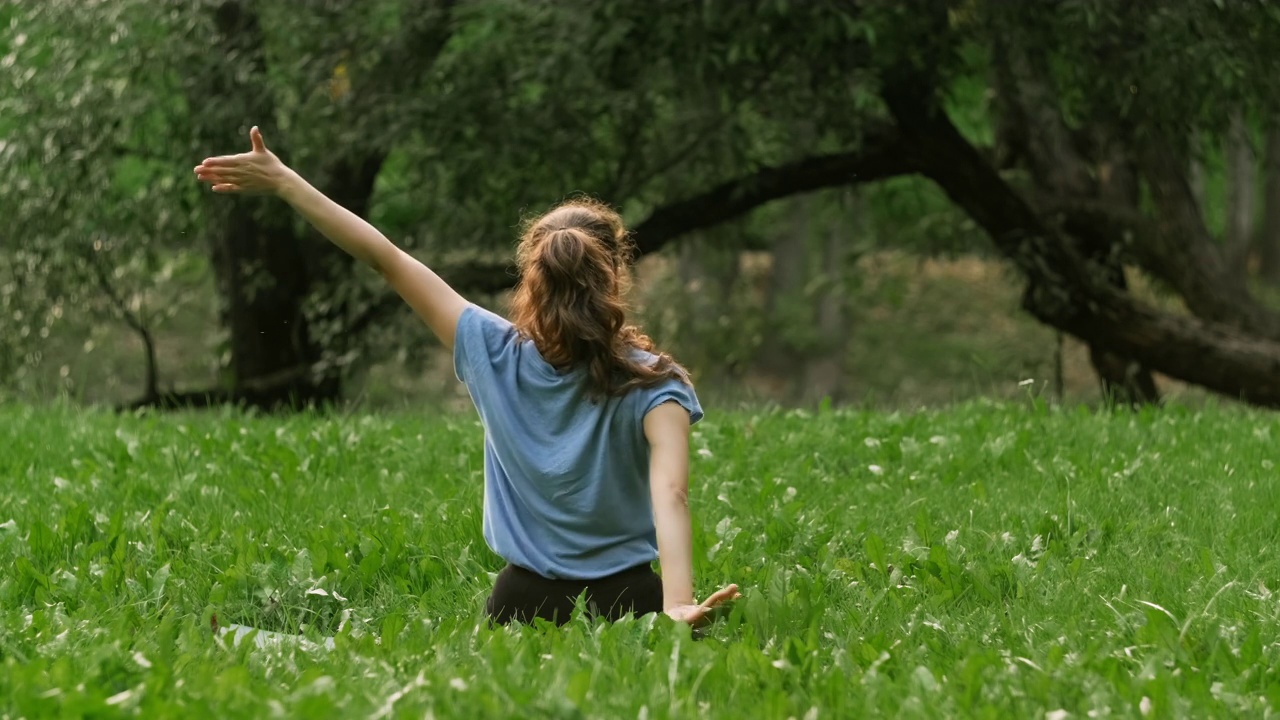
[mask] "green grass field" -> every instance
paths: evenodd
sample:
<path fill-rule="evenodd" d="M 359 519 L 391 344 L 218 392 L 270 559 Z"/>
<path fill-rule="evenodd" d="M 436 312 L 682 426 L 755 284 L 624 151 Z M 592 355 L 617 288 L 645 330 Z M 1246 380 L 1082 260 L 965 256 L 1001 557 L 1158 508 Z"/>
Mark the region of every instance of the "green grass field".
<path fill-rule="evenodd" d="M 488 629 L 479 612 L 499 562 L 481 541 L 481 430 L 471 416 L 321 417 L 254 418 L 236 413 L 126 417 L 68 409 L 0 408 L 0 717 L 308 717 L 563 718 L 1110 717 L 1264 717 L 1280 711 L 1279 423 L 1274 415 L 1216 406 L 1125 414 L 977 402 L 938 412 L 714 414 L 695 429 L 692 492 L 699 592 L 735 580 L 746 596 L 700 640 L 661 617 L 594 626 L 579 618 L 567 628 Z M 337 641 L 332 651 L 297 642 L 266 646 L 213 637 L 211 619 Z"/>

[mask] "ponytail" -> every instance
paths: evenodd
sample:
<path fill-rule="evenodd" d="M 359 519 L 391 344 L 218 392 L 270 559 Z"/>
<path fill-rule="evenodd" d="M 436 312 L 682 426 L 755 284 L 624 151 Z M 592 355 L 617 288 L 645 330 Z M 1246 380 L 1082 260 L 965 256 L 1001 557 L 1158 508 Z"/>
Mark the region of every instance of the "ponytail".
<path fill-rule="evenodd" d="M 653 342 L 637 328 L 626 324 L 625 293 L 630 246 L 620 217 L 610 209 L 593 201 L 575 200 L 558 207 L 529 224 L 521 240 L 517 256 L 522 278 L 513 300 L 512 319 L 519 333 L 531 339 L 545 360 L 562 371 L 581 366 L 587 367 L 591 394 L 597 398 L 621 395 L 638 386 L 653 386 L 671 377 L 687 382 L 685 371 L 667 355 L 657 353 L 657 362 L 649 366 L 635 359 L 634 350 L 653 351 Z"/>

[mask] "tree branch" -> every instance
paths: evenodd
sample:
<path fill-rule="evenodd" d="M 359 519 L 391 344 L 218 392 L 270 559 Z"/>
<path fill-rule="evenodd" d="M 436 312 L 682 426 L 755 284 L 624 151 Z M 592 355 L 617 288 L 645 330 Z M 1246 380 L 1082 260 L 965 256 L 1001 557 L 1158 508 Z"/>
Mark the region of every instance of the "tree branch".
<path fill-rule="evenodd" d="M 862 150 L 815 156 L 784 165 L 763 168 L 753 173 L 724 183 L 696 196 L 660 207 L 633 228 L 638 257 L 657 251 L 682 235 L 736 218 L 771 201 L 821 189 L 870 182 L 914 172 L 904 159 L 907 154 L 902 138 L 890 125 L 872 127 L 864 136 Z M 443 278 L 461 291 L 485 294 L 498 293 L 514 287 L 519 279 L 511 263 L 477 260 L 436 269 Z M 343 332 L 358 335 L 401 306 L 401 300 L 393 293 L 386 293 L 355 317 Z"/>
<path fill-rule="evenodd" d="M 154 398 L 158 396 L 158 373 L 155 344 L 150 330 L 145 322 L 128 308 L 127 304 L 111 283 L 97 250 L 91 249 L 86 254 L 89 265 L 92 269 L 99 286 L 123 321 L 139 335 L 144 345 L 145 363 L 145 398 Z"/>
<path fill-rule="evenodd" d="M 891 125 L 878 125 L 865 132 L 861 150 L 811 157 L 784 165 L 764 168 L 752 174 L 726 182 L 694 197 L 660 207 L 633 228 L 638 257 L 656 251 L 674 239 L 692 231 L 710 227 L 742 215 L 773 200 L 827 188 L 859 184 L 915 172 L 905 159 L 909 151 L 902 137 Z"/>

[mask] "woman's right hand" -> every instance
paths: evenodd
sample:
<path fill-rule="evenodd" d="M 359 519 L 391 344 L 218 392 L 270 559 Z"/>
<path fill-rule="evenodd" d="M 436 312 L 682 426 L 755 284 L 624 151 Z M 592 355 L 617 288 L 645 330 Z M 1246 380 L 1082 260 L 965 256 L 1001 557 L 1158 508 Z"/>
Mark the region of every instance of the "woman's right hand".
<path fill-rule="evenodd" d="M 256 126 L 250 130 L 251 152 L 207 158 L 194 169 L 198 179 L 211 185 L 213 191 L 227 193 L 268 194 L 278 194 L 291 172 L 266 146 L 259 130 Z"/>
<path fill-rule="evenodd" d="M 701 603 L 690 605 L 676 605 L 666 609 L 664 613 L 677 622 L 683 622 L 695 627 L 701 627 L 710 621 L 710 612 L 717 607 L 741 597 L 736 584 L 731 584 L 714 593 Z"/>

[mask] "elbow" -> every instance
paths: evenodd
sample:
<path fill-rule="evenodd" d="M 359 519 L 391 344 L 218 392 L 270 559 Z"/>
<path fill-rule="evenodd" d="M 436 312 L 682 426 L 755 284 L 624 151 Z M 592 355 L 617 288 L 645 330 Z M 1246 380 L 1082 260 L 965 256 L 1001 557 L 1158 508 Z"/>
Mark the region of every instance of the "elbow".
<path fill-rule="evenodd" d="M 661 502 L 670 507 L 685 509 L 689 508 L 689 496 L 687 486 L 667 486 L 662 488 L 658 494 Z"/>

